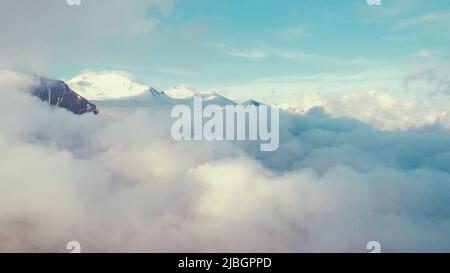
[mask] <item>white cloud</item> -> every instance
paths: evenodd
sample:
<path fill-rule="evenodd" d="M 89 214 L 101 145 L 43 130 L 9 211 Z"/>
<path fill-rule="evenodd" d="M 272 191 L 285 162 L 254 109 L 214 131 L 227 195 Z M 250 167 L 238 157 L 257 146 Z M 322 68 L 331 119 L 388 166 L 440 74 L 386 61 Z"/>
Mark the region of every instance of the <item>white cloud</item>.
<path fill-rule="evenodd" d="M 419 50 L 416 54 L 417 56 L 425 58 L 429 58 L 432 57 L 433 53 L 432 55 L 432 52 L 426 49 L 423 49 Z"/>
<path fill-rule="evenodd" d="M 240 48 L 224 43 L 209 43 L 205 45 L 214 48 L 218 48 L 226 54 L 234 57 L 238 57 L 252 59 L 280 59 L 287 60 L 293 62 L 313 64 L 328 65 L 334 65 L 338 64 L 343 65 L 341 64 L 345 61 L 336 57 L 308 53 L 306 52 L 281 49 L 257 48 Z"/>
<path fill-rule="evenodd" d="M 396 23 L 395 27 L 400 29 L 418 27 L 430 25 L 438 25 L 442 26 L 443 25 L 447 27 L 449 26 L 450 22 L 449 17 L 450 19 L 450 14 L 448 13 L 431 13 L 424 15 L 400 20 Z"/>
<path fill-rule="evenodd" d="M 232 56 L 245 58 L 252 59 L 258 59 L 267 58 L 268 55 L 267 52 L 262 50 L 256 49 L 245 50 L 241 49 L 232 49 L 227 53 Z"/>
<path fill-rule="evenodd" d="M 395 96 L 385 91 L 373 91 L 327 95 L 316 93 L 298 97 L 290 100 L 290 102 L 281 103 L 280 106 L 289 111 L 299 113 L 304 113 L 316 106 L 324 107 L 331 114 L 335 116 L 356 118 L 381 130 L 408 130 L 437 124 L 450 131 L 450 122 L 449 124 L 450 113 L 448 110 L 450 106 L 448 102 L 450 98 L 448 96 L 412 97 Z"/>

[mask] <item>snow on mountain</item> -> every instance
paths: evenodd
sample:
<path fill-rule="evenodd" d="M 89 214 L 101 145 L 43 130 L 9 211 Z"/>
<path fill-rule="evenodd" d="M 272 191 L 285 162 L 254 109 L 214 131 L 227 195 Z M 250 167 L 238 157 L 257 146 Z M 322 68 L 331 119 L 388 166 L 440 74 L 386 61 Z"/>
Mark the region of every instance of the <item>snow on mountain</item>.
<path fill-rule="evenodd" d="M 136 96 L 149 89 L 149 86 L 140 83 L 135 80 L 132 75 L 125 72 L 111 71 L 104 71 L 100 72 L 85 72 L 67 81 L 69 87 L 88 100 L 102 100 L 117 99 Z"/>
<path fill-rule="evenodd" d="M 178 104 L 193 105 L 194 96 L 198 96 L 202 97 L 204 106 L 215 104 L 219 106 L 234 105 L 239 104 L 215 92 L 209 93 L 196 92 L 190 88 L 182 85 L 169 88 L 163 91 L 138 82 L 132 76 L 125 72 L 109 71 L 103 71 L 101 72 L 85 72 L 67 81 L 68 85 L 81 96 L 93 102 L 101 110 L 128 111 L 134 108 L 143 108 L 147 107 L 156 108 L 172 106 Z M 251 104 L 257 106 L 261 103 L 252 100 L 244 103 L 245 106 Z"/>
<path fill-rule="evenodd" d="M 200 96 L 201 96 L 203 100 L 203 104 L 206 105 L 210 105 L 212 104 L 220 106 L 232 105 L 236 105 L 237 104 L 236 102 L 221 95 L 215 92 L 211 93 L 200 93 L 195 95 Z"/>
<path fill-rule="evenodd" d="M 133 108 L 152 107 L 152 108 L 159 107 L 166 107 L 167 105 L 171 105 L 176 104 L 178 100 L 173 99 L 168 96 L 162 91 L 156 89 L 152 87 L 142 92 L 137 95 L 128 97 L 124 97 L 115 99 L 93 100 L 99 107 L 129 108 Z"/>
<path fill-rule="evenodd" d="M 188 87 L 184 86 L 177 86 L 165 90 L 164 93 L 169 97 L 176 100 L 177 102 L 186 101 L 192 101 L 194 96 L 199 96 L 203 98 L 203 103 L 207 105 L 214 104 L 221 106 L 230 105 L 234 105 L 237 103 L 215 92 L 209 93 L 196 92 L 192 89 Z"/>
<path fill-rule="evenodd" d="M 155 108 L 171 106 L 178 104 L 193 105 L 194 95 L 186 98 L 173 98 L 167 95 L 165 91 L 161 91 L 152 87 L 147 90 L 135 96 L 116 99 L 102 100 L 93 100 L 97 106 L 102 107 L 127 108 L 137 108 L 148 107 Z M 195 96 L 200 96 L 203 100 L 203 106 L 212 105 L 212 104 L 220 106 L 232 105 L 236 105 L 237 103 L 231 100 L 216 93 L 196 93 Z"/>
<path fill-rule="evenodd" d="M 170 97 L 176 99 L 183 99 L 192 97 L 195 93 L 193 90 L 188 87 L 184 86 L 176 86 L 165 90 L 164 92 Z"/>

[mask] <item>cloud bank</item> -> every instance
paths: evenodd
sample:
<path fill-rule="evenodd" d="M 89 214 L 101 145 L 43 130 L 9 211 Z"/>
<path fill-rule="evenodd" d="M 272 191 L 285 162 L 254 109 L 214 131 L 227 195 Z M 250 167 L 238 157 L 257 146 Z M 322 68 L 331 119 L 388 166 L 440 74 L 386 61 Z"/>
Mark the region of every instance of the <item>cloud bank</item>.
<path fill-rule="evenodd" d="M 369 91 L 361 91 L 336 94 L 327 94 L 313 93 L 294 98 L 289 102 L 280 103 L 280 107 L 292 113 L 304 113 L 315 107 L 322 107 L 334 116 L 341 117 L 351 117 L 360 120 L 373 126 L 381 130 L 395 131 L 396 130 L 407 130 L 416 129 L 428 126 L 437 126 L 450 131 L 450 117 L 449 106 L 450 96 L 445 94 L 421 96 L 397 96 L 389 92 L 371 90 Z"/>
<path fill-rule="evenodd" d="M 90 115 L 76 116 L 62 109 L 53 109 L 22 91 L 33 84 L 33 79 L 10 72 L 2 72 L 0 78 L 2 117 L 0 123 L 0 251 L 64 251 L 67 241 L 78 240 L 84 251 L 300 251 L 348 251 L 365 252 L 366 243 L 375 239 L 381 243 L 383 251 L 450 251 L 450 138 L 447 132 L 438 127 L 424 127 L 419 130 L 400 132 L 382 132 L 353 119 L 329 117 L 321 108 L 314 108 L 304 115 L 283 114 L 281 118 L 280 147 L 276 153 L 260 153 L 257 143 L 197 142 L 173 142 L 170 136 L 171 119 L 168 110 L 139 109 L 120 119 Z"/>

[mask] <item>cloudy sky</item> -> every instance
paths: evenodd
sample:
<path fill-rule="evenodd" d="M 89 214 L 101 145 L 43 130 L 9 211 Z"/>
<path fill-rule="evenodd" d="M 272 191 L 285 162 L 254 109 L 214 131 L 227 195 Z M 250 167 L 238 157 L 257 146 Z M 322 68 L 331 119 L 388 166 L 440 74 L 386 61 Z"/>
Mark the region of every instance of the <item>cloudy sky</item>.
<path fill-rule="evenodd" d="M 39 70 L 58 78 L 70 79 L 82 71 L 111 69 L 128 71 L 147 84 L 162 88 L 184 84 L 199 90 L 219 90 L 226 94 L 240 94 L 261 93 L 280 96 L 316 91 L 349 91 L 364 89 L 380 89 L 403 94 L 431 92 L 442 88 L 442 74 L 449 72 L 450 4 L 445 0 L 384 0 L 382 6 L 369 6 L 365 0 L 339 1 L 288 0 L 284 2 L 263 0 L 259 1 L 155 0 L 110 1 L 102 0 L 83 0 L 81 6 L 68 6 L 64 0 L 17 1 L 1 0 L 0 22 L 3 39 L 0 65 L 28 70 Z"/>

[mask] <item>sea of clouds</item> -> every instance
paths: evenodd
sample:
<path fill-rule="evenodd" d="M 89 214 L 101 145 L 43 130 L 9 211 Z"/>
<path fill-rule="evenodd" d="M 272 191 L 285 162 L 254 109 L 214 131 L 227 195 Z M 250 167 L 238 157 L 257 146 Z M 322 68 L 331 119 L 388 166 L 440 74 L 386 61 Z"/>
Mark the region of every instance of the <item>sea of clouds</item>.
<path fill-rule="evenodd" d="M 300 251 L 365 252 L 367 242 L 375 240 L 381 243 L 382 251 L 450 251 L 450 133 L 439 124 L 403 131 L 381 131 L 354 119 L 330 117 L 322 108 L 314 108 L 302 115 L 283 112 L 280 118 L 280 148 L 275 152 L 260 152 L 258 143 L 240 142 L 174 142 L 170 135 L 170 109 L 139 109 L 116 120 L 103 114 L 78 116 L 62 109 L 51 108 L 25 91 L 36 82 L 27 75 L 4 71 L 0 75 L 0 106 L 2 110 L 0 121 L 0 251 L 64 251 L 67 241 L 80 241 L 83 251 L 178 251 Z"/>

